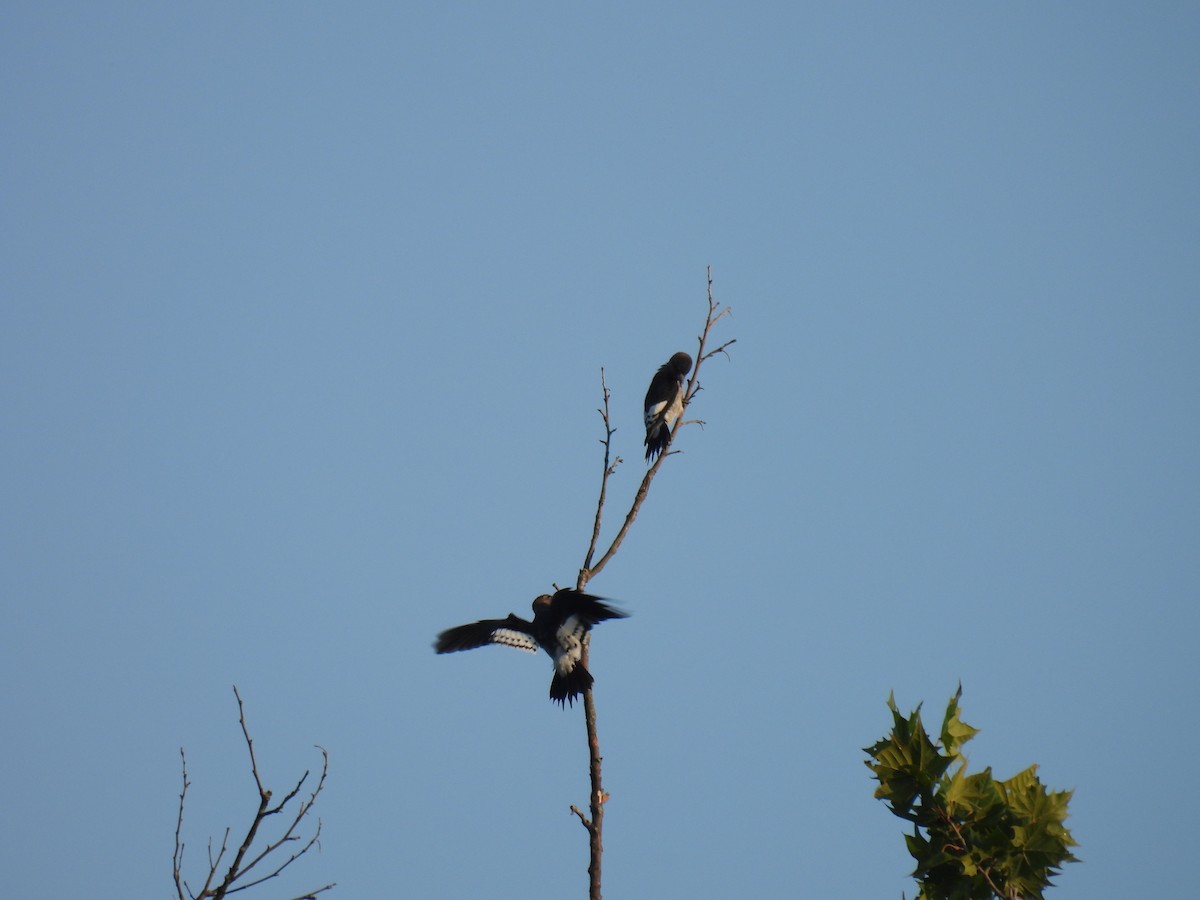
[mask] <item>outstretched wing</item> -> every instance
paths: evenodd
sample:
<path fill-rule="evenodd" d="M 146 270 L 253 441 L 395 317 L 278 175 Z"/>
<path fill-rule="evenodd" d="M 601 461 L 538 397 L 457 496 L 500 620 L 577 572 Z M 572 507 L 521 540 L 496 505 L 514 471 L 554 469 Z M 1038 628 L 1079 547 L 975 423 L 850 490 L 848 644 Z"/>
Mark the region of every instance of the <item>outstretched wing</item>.
<path fill-rule="evenodd" d="M 549 611 L 541 621 L 545 623 L 557 623 L 553 635 L 553 643 L 559 650 L 554 654 L 556 666 L 560 672 L 568 672 L 582 656 L 582 638 L 592 626 L 607 619 L 627 617 L 627 614 L 608 605 L 599 597 L 569 589 L 558 590 L 552 597 L 544 598 Z"/>
<path fill-rule="evenodd" d="M 607 604 L 603 598 L 569 589 L 563 589 L 556 592 L 551 599 L 551 605 L 554 610 L 564 621 L 573 617 L 586 628 L 608 619 L 629 617 L 627 613 Z"/>
<path fill-rule="evenodd" d="M 554 628 L 552 635 L 542 635 L 553 644 L 553 655 L 557 674 L 563 677 L 571 675 L 579 665 L 582 657 L 582 644 L 584 636 L 592 626 L 603 620 L 626 617 L 627 613 L 611 607 L 600 598 L 570 589 L 561 589 L 551 597 L 538 598 L 545 612 L 539 611 L 534 620 Z M 590 675 L 580 675 L 588 682 L 578 689 L 585 690 L 591 683 Z"/>
<path fill-rule="evenodd" d="M 532 624 L 511 613 L 506 619 L 484 620 L 451 628 L 440 633 L 434 645 L 436 652 L 440 654 L 472 649 L 490 644 L 498 644 L 536 653 L 539 648 L 532 632 Z"/>

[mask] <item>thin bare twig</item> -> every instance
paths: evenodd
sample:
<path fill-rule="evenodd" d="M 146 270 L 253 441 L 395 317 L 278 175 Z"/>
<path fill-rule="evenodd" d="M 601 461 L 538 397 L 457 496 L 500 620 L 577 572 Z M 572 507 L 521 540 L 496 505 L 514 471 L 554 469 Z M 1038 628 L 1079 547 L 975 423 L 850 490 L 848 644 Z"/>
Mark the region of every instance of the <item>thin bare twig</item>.
<path fill-rule="evenodd" d="M 583 813 L 578 807 L 573 804 L 570 807 L 570 811 L 579 818 L 580 821 L 583 826 L 590 831 L 592 828 L 592 823 Z"/>
<path fill-rule="evenodd" d="M 594 519 L 592 535 L 581 571 L 588 571 L 594 554 L 600 533 L 603 509 L 605 503 L 608 479 L 622 461 L 619 456 L 610 463 L 611 439 L 616 430 L 611 425 L 609 406 L 610 392 L 606 384 L 603 366 L 601 372 L 603 406 L 596 411 L 602 416 L 606 436 L 602 440 L 605 449 L 603 472 L 598 503 Z M 582 591 L 582 584 L 578 589 Z"/>
<path fill-rule="evenodd" d="M 181 746 L 182 785 L 179 802 L 179 806 L 175 836 L 175 847 L 173 857 L 173 874 L 176 887 L 178 900 L 186 900 L 184 882 L 182 876 L 182 865 L 184 849 L 184 844 L 181 838 L 184 808 L 187 790 L 189 786 L 184 748 Z M 190 889 L 188 893 L 190 897 Z"/>
<path fill-rule="evenodd" d="M 323 748 L 318 746 L 323 758 L 322 772 L 317 785 L 308 800 L 300 803 L 295 816 L 282 837 L 272 843 L 268 843 L 254 859 L 243 867 L 236 877 L 240 878 L 252 869 L 266 857 L 287 842 L 301 840 L 294 832 L 311 808 L 323 788 L 328 768 L 328 752 Z M 277 876 L 294 861 L 305 854 L 314 844 L 318 844 L 323 822 L 318 818 L 316 831 L 304 846 L 295 852 L 272 872 L 256 880 L 232 889 L 227 892 L 232 893 L 254 886 Z M 294 790 L 275 808 L 268 810 L 268 815 L 280 812 L 289 800 L 294 797 L 310 773 L 306 772 Z"/>
<path fill-rule="evenodd" d="M 263 883 L 278 876 L 294 861 L 319 844 L 322 824 L 319 818 L 315 833 L 297 850 L 267 874 L 242 884 L 234 885 L 268 857 L 286 844 L 302 840 L 296 832 L 302 821 L 310 812 L 324 786 L 328 770 L 328 752 L 318 746 L 322 756 L 322 771 L 317 783 L 308 798 L 300 802 L 292 820 L 279 838 L 268 842 L 251 860 L 246 861 L 261 826 L 267 817 L 278 814 L 299 794 L 310 773 L 306 771 L 291 790 L 275 806 L 270 805 L 273 792 L 264 785 L 257 764 L 253 741 L 246 722 L 244 704 L 235 685 L 233 689 L 238 704 L 239 721 L 250 759 L 252 775 L 259 795 L 257 811 L 223 879 L 214 887 L 217 872 L 228 848 L 230 829 L 226 827 L 219 851 L 214 858 L 210 838 L 208 856 L 209 868 L 205 882 L 199 893 L 193 893 L 182 876 L 184 844 L 181 837 L 185 799 L 189 783 L 186 768 L 186 758 L 181 747 L 183 763 L 183 779 L 176 833 L 176 843 L 173 865 L 178 900 L 185 900 L 184 893 L 192 900 L 222 900 L 227 896 Z M 291 900 L 306 900 L 333 888 L 335 884 L 331 883 L 297 896 Z"/>
<path fill-rule="evenodd" d="M 231 829 L 226 826 L 220 849 L 214 860 L 212 852 L 212 840 L 210 836 L 207 848 L 208 852 L 209 870 L 206 880 L 199 894 L 194 896 L 200 900 L 213 895 L 210 889 L 213 880 L 216 876 L 217 869 L 227 849 L 227 844 Z"/>

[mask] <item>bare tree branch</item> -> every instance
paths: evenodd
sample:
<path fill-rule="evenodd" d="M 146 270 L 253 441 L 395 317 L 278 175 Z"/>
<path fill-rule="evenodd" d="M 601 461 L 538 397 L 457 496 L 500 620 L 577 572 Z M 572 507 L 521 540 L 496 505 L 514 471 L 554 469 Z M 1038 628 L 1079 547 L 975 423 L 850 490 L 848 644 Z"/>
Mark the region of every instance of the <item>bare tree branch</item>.
<path fill-rule="evenodd" d="M 183 747 L 181 747 L 182 785 L 179 802 L 179 806 L 175 836 L 175 847 L 173 857 L 173 874 L 178 900 L 188 900 L 192 894 L 187 890 L 188 898 L 185 898 L 185 888 L 182 876 L 182 864 L 184 849 L 184 844 L 181 838 L 184 808 L 187 790 L 189 786 L 186 764 L 186 757 Z"/>
<path fill-rule="evenodd" d="M 605 448 L 601 483 L 590 542 L 577 578 L 576 589 L 582 592 L 590 579 L 601 571 L 618 551 L 638 514 L 655 476 L 667 458 L 679 451 L 671 450 L 661 453 L 644 475 L 622 525 L 608 548 L 596 563 L 592 562 L 597 548 L 609 478 L 622 460 L 618 457 L 610 465 L 612 436 L 615 432 L 610 419 L 610 394 L 601 368 L 603 404 L 599 411 L 604 424 L 605 436 L 601 441 Z M 588 744 L 590 792 L 589 804 L 590 818 L 574 805 L 569 808 L 587 830 L 589 838 L 589 900 L 601 900 L 601 874 L 604 804 L 608 797 L 602 786 L 602 760 L 596 725 L 596 710 L 591 687 L 582 694 Z M 719 309 L 714 299 L 711 266 L 707 268 L 708 312 L 704 328 L 699 337 L 695 366 L 685 388 L 683 406 L 685 410 L 701 389 L 698 378 L 701 365 L 718 352 L 728 356 L 727 348 L 737 341 L 732 339 L 711 350 L 706 350 L 709 334 L 718 321 L 731 313 L 730 307 Z M 682 414 L 676 419 L 671 432 L 671 441 L 685 424 L 705 424 L 699 419 L 685 420 Z M 589 668 L 590 638 L 589 633 L 583 637 L 581 665 Z"/>
<path fill-rule="evenodd" d="M 645 474 L 620 529 L 607 550 L 593 566 L 591 562 L 596 544 L 608 477 L 610 473 L 608 463 L 609 445 L 613 431 L 608 416 L 609 394 L 601 376 L 604 393 L 604 409 L 601 414 L 604 418 L 606 437 L 602 442 L 606 447 L 604 472 L 592 540 L 576 585 L 578 590 L 583 590 L 587 582 L 604 568 L 620 548 L 648 493 L 650 485 L 666 458 L 679 451 L 672 450 L 662 453 Z M 714 298 L 711 266 L 707 268 L 708 313 L 703 331 L 699 336 L 696 362 L 685 388 L 683 405 L 685 410 L 701 389 L 699 375 L 702 364 L 712 356 L 721 353 L 728 357 L 727 348 L 737 341 L 732 339 L 714 349 L 705 351 L 711 330 L 721 318 L 732 315 L 730 307 L 719 308 Z M 681 414 L 672 427 L 670 447 L 683 425 L 697 423 L 703 425 L 702 420 L 685 420 Z"/>
<path fill-rule="evenodd" d="M 186 793 L 189 786 L 184 751 L 180 750 L 183 763 L 183 785 L 177 822 L 173 870 L 178 900 L 222 900 L 228 895 L 254 887 L 278 876 L 295 861 L 319 844 L 322 824 L 318 818 L 315 833 L 298 849 L 268 873 L 253 880 L 234 886 L 258 865 L 286 844 L 304 840 L 296 833 L 304 818 L 308 815 L 324 787 L 328 769 L 328 753 L 324 748 L 316 747 L 322 753 L 322 771 L 316 785 L 306 800 L 300 801 L 290 822 L 281 837 L 268 842 L 246 863 L 262 823 L 270 816 L 280 814 L 300 792 L 310 773 L 306 771 L 291 790 L 275 806 L 270 805 L 273 792 L 264 785 L 258 768 L 253 741 L 246 722 L 244 705 L 236 685 L 233 689 L 238 704 L 240 725 L 251 762 L 251 770 L 259 796 L 257 811 L 242 840 L 223 879 L 214 886 L 218 870 L 227 850 L 231 829 L 226 827 L 219 851 L 214 858 L 211 838 L 208 845 L 209 870 L 200 893 L 193 893 L 182 875 L 184 848 L 182 829 Z M 297 896 L 291 900 L 306 900 L 335 887 L 334 882 Z"/>
<path fill-rule="evenodd" d="M 592 823 L 582 812 L 578 807 L 572 804 L 570 807 L 570 811 L 577 816 L 584 827 L 590 831 L 592 828 Z"/>
<path fill-rule="evenodd" d="M 601 868 L 603 849 L 602 841 L 605 793 L 602 788 L 601 766 L 602 760 L 596 724 L 596 713 L 593 692 L 590 686 L 584 693 L 583 697 L 589 756 L 589 779 L 591 788 L 589 802 L 591 816 L 589 822 L 581 815 L 589 835 L 589 900 L 601 900 Z M 590 634 L 584 637 L 582 654 L 583 664 L 588 665 L 590 642 Z"/>
<path fill-rule="evenodd" d="M 283 836 L 273 843 L 268 843 L 261 852 L 238 873 L 237 878 L 247 873 L 266 857 L 287 842 L 297 841 L 301 839 L 294 833 L 315 802 L 317 797 L 323 789 L 328 767 L 328 754 L 326 750 L 318 746 L 323 758 L 322 772 L 317 785 L 308 800 L 300 803 L 293 819 Z M 290 857 L 269 874 L 241 886 L 230 889 L 227 893 L 234 893 L 261 883 L 277 876 L 294 861 L 305 854 L 314 844 L 318 844 L 323 822 L 318 818 L 316 831 L 302 848 L 292 853 Z M 281 811 L 288 801 L 296 795 L 310 773 L 306 772 L 294 790 L 277 806 L 267 811 L 268 815 L 275 814 Z"/>
<path fill-rule="evenodd" d="M 601 372 L 603 407 L 597 410 L 602 417 L 606 435 L 601 441 L 605 447 L 603 472 L 598 503 L 594 519 L 592 535 L 581 571 L 588 571 L 595 552 L 601 527 L 602 515 L 606 497 L 608 478 L 623 460 L 618 456 L 610 465 L 611 439 L 616 430 L 611 425 L 609 409 L 610 392 L 606 385 L 603 366 Z"/>

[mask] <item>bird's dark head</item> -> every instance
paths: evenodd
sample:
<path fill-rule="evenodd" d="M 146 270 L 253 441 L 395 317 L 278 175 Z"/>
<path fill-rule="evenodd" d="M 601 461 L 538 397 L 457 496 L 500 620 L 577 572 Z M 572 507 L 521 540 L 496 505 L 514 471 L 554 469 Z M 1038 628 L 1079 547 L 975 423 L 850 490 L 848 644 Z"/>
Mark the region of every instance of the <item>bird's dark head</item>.
<path fill-rule="evenodd" d="M 546 610 L 551 607 L 553 596 L 548 594 L 543 594 L 534 599 L 532 603 L 533 612 L 536 614 L 541 610 Z"/>
<path fill-rule="evenodd" d="M 669 361 L 668 365 L 681 376 L 686 376 L 692 367 L 692 358 L 688 353 L 680 351 L 674 354 Z"/>

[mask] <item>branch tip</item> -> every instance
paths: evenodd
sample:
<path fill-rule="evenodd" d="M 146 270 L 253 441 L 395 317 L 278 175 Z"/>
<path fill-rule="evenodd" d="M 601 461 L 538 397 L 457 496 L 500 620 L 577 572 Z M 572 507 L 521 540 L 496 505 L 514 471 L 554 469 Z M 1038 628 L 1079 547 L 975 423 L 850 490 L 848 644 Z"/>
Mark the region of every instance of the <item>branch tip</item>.
<path fill-rule="evenodd" d="M 222 880 L 217 884 L 217 871 L 228 849 L 232 828 L 226 827 L 219 850 L 214 857 L 212 838 L 208 842 L 209 872 L 199 893 L 194 893 L 182 875 L 183 843 L 181 833 L 186 792 L 189 785 L 184 749 L 180 749 L 183 771 L 183 782 L 176 833 L 176 846 L 173 863 L 177 900 L 222 900 L 228 895 L 255 886 L 278 876 L 294 861 L 319 844 L 322 822 L 318 817 L 315 832 L 303 846 L 269 872 L 254 880 L 234 885 L 269 856 L 286 844 L 304 840 L 296 832 L 303 819 L 309 814 L 323 788 L 328 769 L 328 753 L 319 745 L 315 745 L 322 754 L 322 770 L 319 780 L 307 799 L 299 802 L 294 816 L 282 835 L 273 841 L 269 840 L 253 859 L 247 860 L 247 855 L 253 845 L 260 826 L 266 817 L 280 813 L 299 792 L 309 777 L 310 771 L 306 770 L 296 784 L 275 807 L 268 806 L 274 792 L 263 785 L 257 766 L 253 743 L 246 720 L 243 700 L 235 684 L 233 689 L 238 706 L 239 722 L 251 761 L 252 772 L 259 795 L 258 809 Z M 292 899 L 306 900 L 335 887 L 335 882 Z"/>

